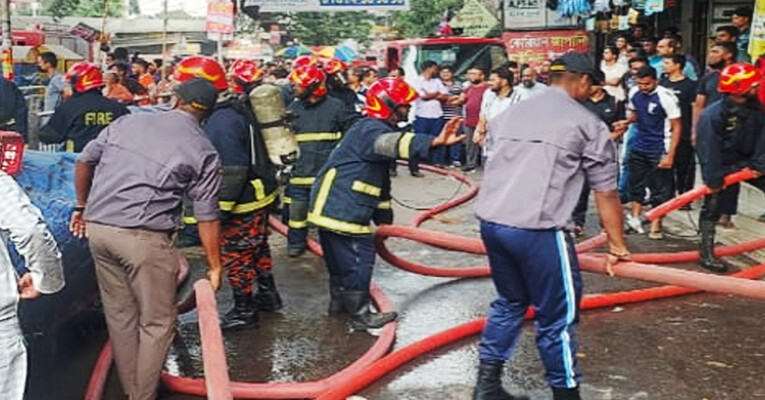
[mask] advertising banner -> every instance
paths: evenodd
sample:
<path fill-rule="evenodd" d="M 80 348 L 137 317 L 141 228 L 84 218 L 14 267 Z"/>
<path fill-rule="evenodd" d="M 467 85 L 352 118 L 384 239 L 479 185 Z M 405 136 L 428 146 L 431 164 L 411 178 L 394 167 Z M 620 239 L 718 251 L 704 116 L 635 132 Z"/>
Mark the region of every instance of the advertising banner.
<path fill-rule="evenodd" d="M 501 38 L 505 43 L 509 58 L 522 63 L 527 63 L 535 65 L 545 60 L 553 59 L 571 51 L 580 52 L 587 52 L 589 49 L 589 37 L 586 31 L 580 30 L 550 30 L 546 31 L 520 32 L 504 32 Z"/>
<path fill-rule="evenodd" d="M 754 61 L 762 55 L 765 54 L 765 0 L 757 0 L 755 5 L 751 29 L 749 53 L 753 61 Z"/>
<path fill-rule="evenodd" d="M 410 0 L 247 0 L 248 6 L 260 6 L 260 12 L 285 12 L 290 11 L 294 12 L 309 11 L 329 12 L 342 11 L 359 11 L 382 10 L 386 11 L 401 10 L 408 10 L 410 6 Z"/>
<path fill-rule="evenodd" d="M 209 3 L 206 21 L 206 32 L 209 34 L 217 34 L 230 35 L 234 33 L 234 4 L 228 0 L 216 0 Z"/>

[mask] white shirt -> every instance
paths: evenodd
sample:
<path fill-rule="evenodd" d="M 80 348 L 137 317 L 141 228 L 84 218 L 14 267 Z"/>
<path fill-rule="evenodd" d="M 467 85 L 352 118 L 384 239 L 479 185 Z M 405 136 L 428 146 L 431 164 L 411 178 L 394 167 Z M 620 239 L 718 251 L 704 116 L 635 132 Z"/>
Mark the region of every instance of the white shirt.
<path fill-rule="evenodd" d="M 628 67 L 618 61 L 612 65 L 607 65 L 604 60 L 601 63 L 601 71 L 604 73 L 606 81 L 608 81 L 619 78 L 620 79 L 629 71 Z M 610 85 L 604 85 L 604 90 L 618 101 L 624 101 L 626 95 L 621 85 L 614 86 Z"/>
<path fill-rule="evenodd" d="M 444 85 L 440 79 L 436 78 L 426 79 L 420 75 L 414 78 L 410 84 L 418 93 L 420 98 L 416 99 L 414 105 L 414 113 L 416 117 L 432 119 L 442 118 L 443 113 L 440 101 L 436 99 L 426 100 L 422 100 L 421 97 L 427 94 L 439 93 L 440 94 L 448 94 L 449 92 L 448 88 Z"/>
<path fill-rule="evenodd" d="M 4 242 L 11 241 L 18 252 L 26 261 L 26 268 L 30 271 L 34 287 L 41 293 L 55 293 L 64 287 L 64 276 L 61 261 L 61 256 L 54 238 L 48 229 L 39 209 L 33 205 L 14 179 L 0 170 L 0 235 L 3 239 L 0 245 L 0 321 L 16 316 L 18 299 L 17 274 L 11 261 Z"/>
<path fill-rule="evenodd" d="M 533 97 L 542 93 L 549 88 L 548 86 L 542 83 L 536 82 L 533 86 L 529 88 L 521 84 L 515 86 L 511 95 L 511 97 L 517 97 L 517 99 L 514 99 L 513 104 L 522 101 L 527 100 Z"/>
<path fill-rule="evenodd" d="M 502 98 L 498 97 L 496 93 L 490 89 L 484 92 L 482 99 L 480 114 L 485 117 L 488 121 L 498 116 L 508 109 L 511 105 L 516 104 L 521 101 L 521 96 L 517 95 L 514 90 L 509 96 Z M 490 131 L 487 131 L 485 141 L 482 149 L 484 156 L 488 158 L 491 154 L 492 142 L 492 135 Z"/>

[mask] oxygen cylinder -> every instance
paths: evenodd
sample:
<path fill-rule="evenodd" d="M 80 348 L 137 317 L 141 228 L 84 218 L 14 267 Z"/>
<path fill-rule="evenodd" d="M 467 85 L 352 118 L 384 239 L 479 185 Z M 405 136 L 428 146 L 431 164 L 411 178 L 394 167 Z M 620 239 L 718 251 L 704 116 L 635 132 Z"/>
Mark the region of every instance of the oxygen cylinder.
<path fill-rule="evenodd" d="M 272 84 L 264 83 L 251 91 L 249 97 L 252 110 L 263 136 L 269 157 L 273 164 L 280 166 L 292 164 L 298 159 L 299 153 L 298 143 L 289 125 L 286 117 L 287 113 L 280 87 Z"/>

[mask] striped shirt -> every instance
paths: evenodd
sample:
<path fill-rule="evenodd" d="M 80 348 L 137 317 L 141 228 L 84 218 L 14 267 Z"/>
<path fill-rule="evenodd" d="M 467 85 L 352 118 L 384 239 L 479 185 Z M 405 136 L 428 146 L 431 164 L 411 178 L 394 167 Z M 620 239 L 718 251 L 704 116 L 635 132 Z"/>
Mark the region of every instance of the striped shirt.
<path fill-rule="evenodd" d="M 451 119 L 459 117 L 462 117 L 463 113 L 462 106 L 460 105 L 449 105 L 445 103 L 442 105 L 443 117 L 445 119 Z M 463 90 L 462 85 L 455 81 L 453 81 L 451 85 L 446 85 L 448 92 L 449 96 L 458 96 L 462 94 Z"/>

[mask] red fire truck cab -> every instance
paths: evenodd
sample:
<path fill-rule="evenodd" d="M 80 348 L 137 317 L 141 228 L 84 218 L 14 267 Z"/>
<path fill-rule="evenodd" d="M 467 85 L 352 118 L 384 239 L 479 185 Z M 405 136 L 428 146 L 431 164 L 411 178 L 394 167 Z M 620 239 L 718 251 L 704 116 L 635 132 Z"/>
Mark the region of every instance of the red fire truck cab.
<path fill-rule="evenodd" d="M 494 38 L 454 37 L 440 37 L 436 38 L 420 38 L 387 42 L 384 54 L 384 65 L 389 71 L 401 66 L 407 76 L 416 76 L 419 72 L 419 66 L 423 61 L 432 60 L 441 65 L 450 65 L 454 67 L 456 75 L 462 75 L 472 66 L 478 66 L 488 72 L 507 61 L 507 55 L 505 45 L 502 40 Z"/>

